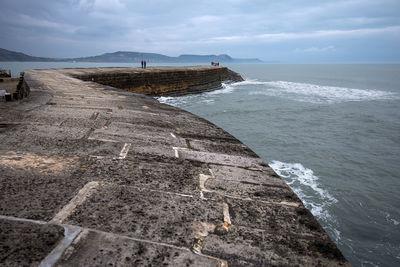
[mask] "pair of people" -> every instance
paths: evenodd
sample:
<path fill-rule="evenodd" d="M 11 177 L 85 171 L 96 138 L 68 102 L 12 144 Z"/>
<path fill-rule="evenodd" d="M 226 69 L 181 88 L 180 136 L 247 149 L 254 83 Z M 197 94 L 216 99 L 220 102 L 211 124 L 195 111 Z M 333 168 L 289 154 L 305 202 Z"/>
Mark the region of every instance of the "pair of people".
<path fill-rule="evenodd" d="M 146 67 L 147 62 L 144 60 L 142 60 L 141 63 L 141 67 L 145 69 Z"/>

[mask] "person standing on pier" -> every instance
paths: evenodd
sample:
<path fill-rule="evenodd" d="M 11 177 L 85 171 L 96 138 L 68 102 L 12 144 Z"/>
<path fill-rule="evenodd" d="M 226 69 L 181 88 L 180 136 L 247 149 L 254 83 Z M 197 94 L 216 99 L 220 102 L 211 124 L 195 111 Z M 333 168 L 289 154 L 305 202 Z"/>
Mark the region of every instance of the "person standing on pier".
<path fill-rule="evenodd" d="M 146 69 L 146 60 L 144 60 L 144 69 Z"/>
<path fill-rule="evenodd" d="M 141 67 L 143 70 L 144 66 L 144 60 L 141 60 Z"/>

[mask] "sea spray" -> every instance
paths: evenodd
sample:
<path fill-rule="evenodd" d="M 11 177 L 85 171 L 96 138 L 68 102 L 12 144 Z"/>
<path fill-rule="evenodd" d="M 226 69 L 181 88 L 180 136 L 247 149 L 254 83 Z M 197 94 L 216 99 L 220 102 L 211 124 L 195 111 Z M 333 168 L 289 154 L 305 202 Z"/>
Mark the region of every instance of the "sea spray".
<path fill-rule="evenodd" d="M 258 85 L 256 89 L 249 92 L 249 95 L 261 95 L 283 97 L 298 101 L 322 104 L 329 104 L 353 101 L 391 100 L 394 99 L 399 99 L 399 95 L 395 93 L 381 90 L 363 89 L 359 89 L 343 87 L 328 86 L 306 83 L 299 83 L 284 81 L 276 81 L 260 82 L 255 81 L 251 82 L 248 82 L 247 85 Z"/>
<path fill-rule="evenodd" d="M 268 164 L 278 174 L 282 177 L 303 202 L 306 207 L 311 211 L 313 215 L 317 217 L 320 221 L 324 221 L 326 224 L 330 225 L 330 229 L 328 231 L 333 238 L 337 241 L 341 239 L 340 232 L 335 228 L 336 220 L 329 212 L 328 207 L 338 202 L 338 200 L 331 195 L 326 189 L 322 188 L 318 181 L 319 177 L 315 175 L 313 171 L 305 167 L 299 163 L 287 163 L 274 160 Z"/>

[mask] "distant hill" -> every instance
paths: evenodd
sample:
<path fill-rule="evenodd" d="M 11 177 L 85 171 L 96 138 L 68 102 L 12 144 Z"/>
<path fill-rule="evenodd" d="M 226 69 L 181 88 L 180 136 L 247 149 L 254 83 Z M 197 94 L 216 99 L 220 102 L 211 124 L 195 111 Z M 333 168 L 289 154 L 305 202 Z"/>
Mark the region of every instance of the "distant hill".
<path fill-rule="evenodd" d="M 57 61 L 54 59 L 50 58 L 36 57 L 27 55 L 23 53 L 12 51 L 0 48 L 0 61 L 20 61 L 39 62 L 46 62 Z"/>
<path fill-rule="evenodd" d="M 129 52 L 125 51 L 119 51 L 112 53 L 107 53 L 100 55 L 96 56 L 86 57 L 67 59 L 63 59 L 63 61 L 89 62 L 117 62 L 128 63 L 133 62 L 137 63 L 143 60 L 147 60 L 147 62 L 175 62 L 174 59 L 176 58 L 154 53 Z"/>
<path fill-rule="evenodd" d="M 261 63 L 262 61 L 256 58 L 248 59 L 236 59 L 224 54 L 220 55 L 181 55 L 177 57 L 172 57 L 160 54 L 152 53 L 133 52 L 125 51 L 120 51 L 112 53 L 106 53 L 101 55 L 95 56 L 75 58 L 56 59 L 30 56 L 23 53 L 8 50 L 0 48 L 0 61 L 32 61 L 36 62 L 40 61 L 47 62 L 67 62 L 71 61 L 78 62 L 104 62 L 127 63 L 138 63 L 142 60 L 145 60 L 150 63 L 203 63 L 217 62 L 232 63 Z"/>

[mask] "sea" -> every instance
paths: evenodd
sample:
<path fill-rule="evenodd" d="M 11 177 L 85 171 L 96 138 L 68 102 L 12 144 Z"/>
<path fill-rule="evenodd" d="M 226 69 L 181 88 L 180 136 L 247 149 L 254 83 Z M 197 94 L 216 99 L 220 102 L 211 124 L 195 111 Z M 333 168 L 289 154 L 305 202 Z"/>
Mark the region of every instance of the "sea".
<path fill-rule="evenodd" d="M 200 94 L 177 97 L 158 97 L 160 102 L 178 107 L 200 116 L 223 128 L 251 148 L 281 176 L 311 211 L 353 266 L 400 266 L 400 64 L 223 64 L 245 77 L 243 82 L 223 84 L 221 89 Z M 96 67 L 107 66 L 138 67 L 140 64 L 98 63 L 0 62 L 0 68 L 10 69 L 15 77 L 24 69 L 70 67 Z M 156 64 L 177 66 L 182 64 Z"/>

